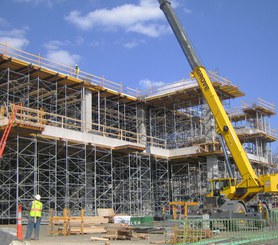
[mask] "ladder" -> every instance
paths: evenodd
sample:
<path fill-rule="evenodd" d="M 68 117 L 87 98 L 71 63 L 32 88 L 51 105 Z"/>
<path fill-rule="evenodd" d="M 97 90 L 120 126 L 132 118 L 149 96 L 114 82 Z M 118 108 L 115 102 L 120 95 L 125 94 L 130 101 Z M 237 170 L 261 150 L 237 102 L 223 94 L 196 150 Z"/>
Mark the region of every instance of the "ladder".
<path fill-rule="evenodd" d="M 16 118 L 16 115 L 20 105 L 12 105 L 12 111 L 8 119 L 8 122 L 5 129 L 0 142 L 0 157 L 1 159 L 6 145 L 7 139 L 9 135 L 12 128 L 14 122 Z"/>

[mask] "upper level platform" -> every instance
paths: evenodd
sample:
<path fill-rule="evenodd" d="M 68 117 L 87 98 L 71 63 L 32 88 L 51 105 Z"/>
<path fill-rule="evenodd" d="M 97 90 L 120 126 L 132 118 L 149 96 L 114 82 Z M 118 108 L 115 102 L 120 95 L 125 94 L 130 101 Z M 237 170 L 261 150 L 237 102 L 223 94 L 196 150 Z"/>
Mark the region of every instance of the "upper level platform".
<path fill-rule="evenodd" d="M 19 72 L 30 76 L 30 79 L 38 77 L 43 80 L 61 85 L 67 85 L 67 87 L 76 89 L 84 87 L 94 92 L 100 92 L 100 96 L 107 98 L 115 98 L 125 102 L 139 101 L 150 104 L 160 106 L 162 101 L 164 106 L 171 108 L 175 102 L 182 101 L 192 101 L 192 104 L 197 103 L 201 93 L 197 83 L 194 79 L 185 79 L 161 87 L 151 88 L 146 91 L 142 91 L 130 88 L 119 83 L 86 72 L 81 70 L 77 77 L 75 77 L 75 71 L 74 67 L 68 66 L 60 63 L 54 62 L 38 55 L 31 54 L 22 50 L 10 47 L 0 42 L 0 71 L 9 68 L 16 72 Z M 245 95 L 239 89 L 228 80 L 215 73 L 208 73 L 216 90 L 220 93 L 223 100 L 230 98 L 235 98 Z"/>

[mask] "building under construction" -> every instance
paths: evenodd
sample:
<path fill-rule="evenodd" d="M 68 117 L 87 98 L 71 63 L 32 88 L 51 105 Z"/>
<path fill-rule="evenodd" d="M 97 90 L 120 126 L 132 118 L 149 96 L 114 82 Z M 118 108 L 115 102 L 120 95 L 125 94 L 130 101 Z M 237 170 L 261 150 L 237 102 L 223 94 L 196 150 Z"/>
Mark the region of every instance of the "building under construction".
<path fill-rule="evenodd" d="M 8 138 L 2 142 L 1 148 L 3 152 L 0 162 L 0 212 L 1 222 L 12 222 L 16 216 L 17 204 L 23 204 L 23 211 L 27 212 L 29 203 L 37 193 L 41 194 L 44 205 L 44 216 L 49 216 L 48 210 L 52 208 L 57 213 L 61 213 L 65 207 L 77 212 L 83 207 L 88 215 L 95 214 L 97 208 L 114 208 L 116 213 L 148 215 L 160 215 L 163 208 L 171 201 L 197 200 L 207 192 L 207 179 L 214 177 L 227 176 L 225 163 L 221 145 L 218 136 L 215 132 L 215 122 L 195 79 L 186 79 L 146 92 L 133 89 L 83 71 L 76 75 L 73 68 L 0 44 L 0 75 L 1 133 Z M 276 141 L 276 132 L 270 126 L 270 117 L 275 115 L 275 106 L 261 99 L 252 105 L 244 104 L 237 110 L 229 110 L 230 100 L 244 96 L 243 92 L 229 81 L 214 73 L 210 73 L 210 77 L 217 92 L 227 110 L 242 143 L 253 166 L 258 174 L 271 173 L 275 167 L 272 160 L 271 143 Z"/>

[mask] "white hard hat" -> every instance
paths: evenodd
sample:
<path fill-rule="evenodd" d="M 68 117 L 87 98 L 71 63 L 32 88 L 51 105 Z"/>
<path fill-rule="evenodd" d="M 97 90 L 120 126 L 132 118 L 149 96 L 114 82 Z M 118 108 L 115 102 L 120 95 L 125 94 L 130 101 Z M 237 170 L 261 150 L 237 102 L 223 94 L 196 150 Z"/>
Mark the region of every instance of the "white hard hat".
<path fill-rule="evenodd" d="M 40 201 L 41 197 L 38 193 L 36 196 L 35 194 L 35 199 L 39 201 Z"/>

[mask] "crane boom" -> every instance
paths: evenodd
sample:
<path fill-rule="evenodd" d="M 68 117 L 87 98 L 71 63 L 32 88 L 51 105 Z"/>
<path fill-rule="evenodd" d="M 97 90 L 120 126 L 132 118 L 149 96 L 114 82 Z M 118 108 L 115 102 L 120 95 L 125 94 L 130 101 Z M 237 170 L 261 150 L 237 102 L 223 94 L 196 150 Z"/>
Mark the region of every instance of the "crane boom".
<path fill-rule="evenodd" d="M 175 13 L 172 8 L 170 2 L 167 0 L 158 0 L 161 8 L 165 15 L 181 47 L 192 69 L 192 73 L 196 80 L 208 104 L 215 119 L 218 134 L 222 135 L 226 143 L 242 177 L 242 182 L 238 184 L 234 193 L 233 194 L 231 199 L 249 200 L 259 192 L 263 192 L 263 186 L 260 180 L 261 180 L 256 174 L 241 144 L 229 118 L 222 104 L 204 67 L 201 63 L 188 37 Z"/>

